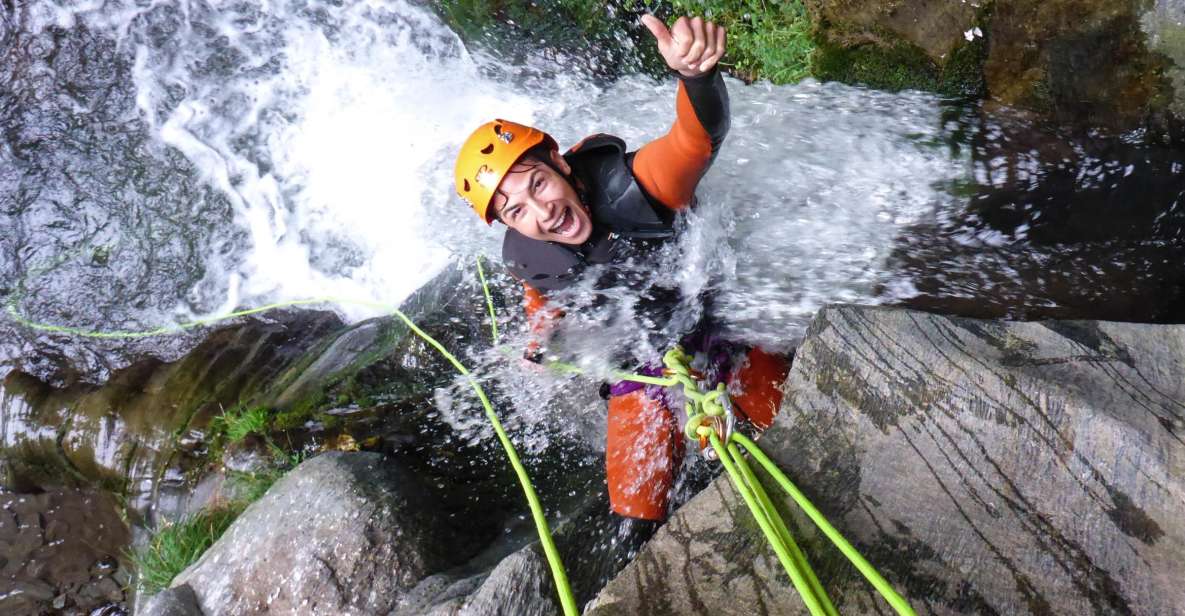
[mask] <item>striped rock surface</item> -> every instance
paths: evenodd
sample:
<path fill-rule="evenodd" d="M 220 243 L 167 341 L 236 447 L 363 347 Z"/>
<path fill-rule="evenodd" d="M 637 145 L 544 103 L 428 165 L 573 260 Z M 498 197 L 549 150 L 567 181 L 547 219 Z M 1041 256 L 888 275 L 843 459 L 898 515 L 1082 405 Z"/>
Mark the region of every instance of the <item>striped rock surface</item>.
<path fill-rule="evenodd" d="M 896 309 L 838 306 L 819 313 L 795 358 L 781 415 L 759 443 L 829 518 L 910 601 L 919 614 L 1185 614 L 1185 326 L 1068 321 L 1019 323 L 953 318 Z M 807 612 L 744 505 L 723 476 L 677 512 L 631 564 L 601 592 L 587 614 L 798 614 Z M 782 500 L 792 528 L 842 614 L 891 614 L 891 610 L 786 498 Z"/>

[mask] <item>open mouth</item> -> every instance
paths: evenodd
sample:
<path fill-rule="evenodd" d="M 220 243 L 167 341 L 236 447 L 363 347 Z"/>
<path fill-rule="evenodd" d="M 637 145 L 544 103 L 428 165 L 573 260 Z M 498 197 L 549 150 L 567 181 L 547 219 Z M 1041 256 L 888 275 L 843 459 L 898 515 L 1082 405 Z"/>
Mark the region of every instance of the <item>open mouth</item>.
<path fill-rule="evenodd" d="M 574 215 L 570 206 L 566 206 L 559 221 L 551 227 L 550 231 L 555 234 L 566 237 L 570 236 L 575 233 L 579 224 Z"/>

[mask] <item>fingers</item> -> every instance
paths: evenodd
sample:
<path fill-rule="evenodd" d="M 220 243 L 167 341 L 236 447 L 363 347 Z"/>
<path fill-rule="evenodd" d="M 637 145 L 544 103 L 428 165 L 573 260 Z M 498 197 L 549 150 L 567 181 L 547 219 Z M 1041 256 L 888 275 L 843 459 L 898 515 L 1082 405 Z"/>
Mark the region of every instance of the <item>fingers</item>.
<path fill-rule="evenodd" d="M 723 55 L 725 50 L 725 29 L 710 21 L 706 21 L 699 17 L 679 17 L 668 31 L 662 21 L 647 13 L 642 18 L 643 23 L 655 38 L 660 52 L 669 67 L 687 77 L 706 73 L 714 67 Z"/>
<path fill-rule="evenodd" d="M 658 45 L 661 50 L 671 44 L 671 33 L 663 22 L 651 14 L 646 14 L 641 17 L 642 22 L 652 34 L 655 38 Z"/>
<path fill-rule="evenodd" d="M 713 53 L 709 54 L 705 54 L 705 56 L 699 63 L 698 70 L 705 73 L 711 70 L 718 62 L 724 54 L 726 47 L 726 32 L 724 27 L 717 27 L 714 33 L 714 46 Z"/>
<path fill-rule="evenodd" d="M 673 44 L 671 50 L 672 57 L 667 57 L 668 64 L 672 58 L 684 63 L 689 50 L 694 41 L 694 34 L 687 17 L 679 17 L 670 30 Z"/>
<path fill-rule="evenodd" d="M 683 55 L 684 62 L 692 69 L 696 69 L 701 56 L 702 56 L 706 45 L 704 23 L 701 17 L 694 17 L 689 24 L 692 36 L 692 40 L 691 44 Z"/>

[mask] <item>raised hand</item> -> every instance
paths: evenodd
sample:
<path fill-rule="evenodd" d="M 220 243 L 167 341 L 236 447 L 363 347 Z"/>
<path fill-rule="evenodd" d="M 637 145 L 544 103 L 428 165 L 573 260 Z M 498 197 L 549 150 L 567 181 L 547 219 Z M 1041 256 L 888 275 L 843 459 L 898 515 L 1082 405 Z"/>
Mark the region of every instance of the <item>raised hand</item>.
<path fill-rule="evenodd" d="M 662 21 L 650 14 L 642 16 L 643 23 L 655 37 L 659 51 L 670 68 L 685 77 L 695 77 L 707 73 L 714 67 L 725 52 L 726 35 L 724 27 L 698 17 L 680 17 L 669 30 Z"/>

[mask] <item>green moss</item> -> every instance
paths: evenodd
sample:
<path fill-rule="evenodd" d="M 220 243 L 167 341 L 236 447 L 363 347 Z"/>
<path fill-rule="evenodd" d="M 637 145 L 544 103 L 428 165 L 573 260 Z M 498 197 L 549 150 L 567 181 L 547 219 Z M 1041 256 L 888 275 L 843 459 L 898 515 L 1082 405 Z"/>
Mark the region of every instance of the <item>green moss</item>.
<path fill-rule="evenodd" d="M 971 98 L 982 98 L 986 96 L 987 89 L 983 71 L 983 66 L 987 56 L 987 44 L 983 38 L 976 38 L 975 40 L 956 49 L 951 53 L 951 57 L 940 72 L 940 84 L 937 92 L 947 95 Z"/>
<path fill-rule="evenodd" d="M 866 86 L 877 89 L 892 91 L 911 89 L 930 91 L 953 97 L 980 97 L 986 92 L 982 70 L 987 48 L 982 39 L 977 39 L 952 52 L 950 60 L 943 66 L 938 66 L 920 49 L 907 43 L 899 42 L 889 47 L 880 47 L 871 43 L 850 47 L 846 47 L 824 42 L 819 44 L 812 61 L 812 73 L 819 79 Z"/>
<path fill-rule="evenodd" d="M 325 406 L 327 400 L 324 392 L 320 391 L 299 401 L 286 410 L 276 414 L 272 418 L 271 425 L 272 429 L 279 431 L 295 429 L 304 425 L 308 420 L 312 419 L 321 408 Z"/>
<path fill-rule="evenodd" d="M 468 45 L 482 47 L 499 57 L 514 61 L 520 61 L 526 54 L 540 51 L 558 59 L 556 51 L 563 50 L 563 55 L 578 60 L 581 69 L 591 69 L 595 73 L 610 76 L 632 71 L 656 72 L 657 55 L 641 44 L 644 30 L 637 21 L 636 1 L 630 0 L 537 0 L 533 2 L 513 2 L 494 0 L 443 0 L 434 5 L 438 13 Z"/>
<path fill-rule="evenodd" d="M 245 507 L 241 502 L 229 506 L 203 512 L 157 529 L 146 545 L 128 555 L 137 573 L 139 586 L 146 594 L 154 594 L 166 588 L 179 573 L 198 560 L 202 553 L 220 537 Z"/>
<path fill-rule="evenodd" d="M 3 458 L 9 475 L 7 484 L 22 490 L 30 490 L 52 485 L 75 486 L 86 485 L 86 479 L 68 461 L 53 441 L 23 441 L 14 446 L 3 450 Z"/>

